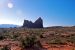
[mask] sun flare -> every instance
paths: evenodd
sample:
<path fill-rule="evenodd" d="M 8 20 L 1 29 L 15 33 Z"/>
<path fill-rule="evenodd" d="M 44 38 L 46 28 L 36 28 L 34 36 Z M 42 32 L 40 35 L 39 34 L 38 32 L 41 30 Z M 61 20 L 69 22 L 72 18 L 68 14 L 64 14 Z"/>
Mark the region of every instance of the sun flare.
<path fill-rule="evenodd" d="M 13 3 L 8 3 L 8 8 L 13 8 Z"/>

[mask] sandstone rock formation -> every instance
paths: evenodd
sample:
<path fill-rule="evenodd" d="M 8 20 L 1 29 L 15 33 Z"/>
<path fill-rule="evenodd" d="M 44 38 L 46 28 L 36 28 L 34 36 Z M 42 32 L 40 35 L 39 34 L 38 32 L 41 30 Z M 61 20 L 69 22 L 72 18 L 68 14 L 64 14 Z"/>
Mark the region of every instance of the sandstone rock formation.
<path fill-rule="evenodd" d="M 24 20 L 23 26 L 21 27 L 30 28 L 43 28 L 43 21 L 40 16 L 34 23 L 32 21 Z"/>

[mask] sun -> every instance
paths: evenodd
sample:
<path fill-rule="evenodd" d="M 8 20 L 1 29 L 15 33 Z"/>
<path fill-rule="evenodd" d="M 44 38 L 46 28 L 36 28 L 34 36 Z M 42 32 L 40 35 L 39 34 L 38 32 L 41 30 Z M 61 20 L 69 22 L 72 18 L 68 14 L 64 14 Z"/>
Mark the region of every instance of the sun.
<path fill-rule="evenodd" d="M 13 8 L 13 3 L 8 3 L 8 8 Z"/>

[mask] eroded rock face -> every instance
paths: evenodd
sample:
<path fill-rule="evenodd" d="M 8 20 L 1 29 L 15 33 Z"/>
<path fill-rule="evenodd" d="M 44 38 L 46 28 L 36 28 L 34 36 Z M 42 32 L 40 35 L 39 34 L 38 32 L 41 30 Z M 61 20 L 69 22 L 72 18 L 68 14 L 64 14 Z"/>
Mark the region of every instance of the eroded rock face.
<path fill-rule="evenodd" d="M 42 17 L 38 18 L 34 23 L 36 29 L 37 26 L 39 28 L 43 28 L 43 20 L 40 18 Z"/>
<path fill-rule="evenodd" d="M 21 27 L 30 28 L 43 28 L 43 21 L 40 16 L 34 23 L 32 21 L 24 20 L 23 26 Z"/>

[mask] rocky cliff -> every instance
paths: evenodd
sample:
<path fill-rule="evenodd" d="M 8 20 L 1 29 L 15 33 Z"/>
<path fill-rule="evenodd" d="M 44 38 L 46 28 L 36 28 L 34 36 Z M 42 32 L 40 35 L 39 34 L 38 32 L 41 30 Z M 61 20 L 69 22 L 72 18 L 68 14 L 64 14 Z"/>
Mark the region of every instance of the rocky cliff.
<path fill-rule="evenodd" d="M 24 20 L 23 26 L 21 27 L 30 28 L 43 28 L 43 21 L 40 16 L 34 23 L 32 21 Z"/>

